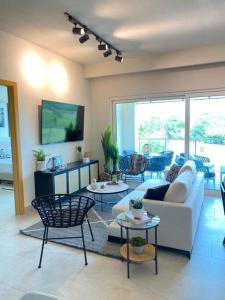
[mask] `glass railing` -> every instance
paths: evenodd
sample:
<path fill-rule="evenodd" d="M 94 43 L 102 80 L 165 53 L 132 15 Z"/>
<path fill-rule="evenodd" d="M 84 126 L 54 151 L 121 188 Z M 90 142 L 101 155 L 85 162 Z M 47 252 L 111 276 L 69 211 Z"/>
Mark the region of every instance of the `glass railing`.
<path fill-rule="evenodd" d="M 211 144 L 206 144 L 201 142 L 197 141 L 191 141 L 189 147 L 191 155 L 197 155 L 207 157 L 210 159 L 211 164 L 209 172 L 215 172 L 215 189 L 219 190 L 219 184 L 220 186 L 221 179 L 225 178 L 225 155 L 224 157 L 225 149 L 225 145 Z M 181 154 L 179 153 L 184 153 L 184 139 L 176 139 L 154 138 L 139 138 L 136 142 L 136 151 L 143 154 L 148 155 L 159 153 L 163 151 L 170 150 L 174 151 L 174 160 L 176 156 Z M 205 180 L 205 187 L 208 189 L 214 189 L 213 180 Z"/>

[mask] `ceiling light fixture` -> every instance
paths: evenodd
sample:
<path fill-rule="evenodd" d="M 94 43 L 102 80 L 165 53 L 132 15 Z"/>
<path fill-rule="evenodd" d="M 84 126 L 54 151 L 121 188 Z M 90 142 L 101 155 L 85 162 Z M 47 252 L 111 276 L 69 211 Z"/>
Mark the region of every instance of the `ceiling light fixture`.
<path fill-rule="evenodd" d="M 103 50 L 108 50 L 109 48 L 107 44 L 103 44 L 101 42 L 98 46 L 98 50 L 102 51 Z"/>
<path fill-rule="evenodd" d="M 103 53 L 104 57 L 108 57 L 108 56 L 112 55 L 112 50 L 110 49 L 108 50 Z"/>
<path fill-rule="evenodd" d="M 117 56 L 116 54 L 115 59 L 117 62 L 123 62 L 123 57 L 121 56 L 121 52 L 117 52 Z"/>
<path fill-rule="evenodd" d="M 86 34 L 85 33 L 85 32 L 84 28 L 75 26 L 72 30 L 73 34 L 82 35 Z"/>
<path fill-rule="evenodd" d="M 90 39 L 89 35 L 87 33 L 83 35 L 79 38 L 79 42 L 83 44 L 84 43 Z"/>
<path fill-rule="evenodd" d="M 65 12 L 64 14 L 68 17 L 68 21 L 72 23 L 75 27 L 72 30 L 73 34 L 77 34 L 82 36 L 79 38 L 79 42 L 81 43 L 85 43 L 86 41 L 90 39 L 90 35 L 93 35 L 100 44 L 98 46 L 98 50 L 102 51 L 103 49 L 105 52 L 103 54 L 104 57 L 108 57 L 108 56 L 112 55 L 113 52 L 112 51 L 113 49 L 116 53 L 115 60 L 118 62 L 122 62 L 123 60 L 122 54 L 121 51 L 120 51 L 111 44 L 109 43 L 104 39 L 98 35 L 85 25 L 69 14 L 70 13 Z M 78 24 L 79 27 L 77 27 Z"/>

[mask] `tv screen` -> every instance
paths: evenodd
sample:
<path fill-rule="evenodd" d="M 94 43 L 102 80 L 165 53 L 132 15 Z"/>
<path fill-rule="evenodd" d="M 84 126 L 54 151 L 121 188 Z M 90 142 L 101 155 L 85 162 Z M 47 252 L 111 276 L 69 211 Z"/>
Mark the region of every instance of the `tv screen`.
<path fill-rule="evenodd" d="M 83 140 L 84 122 L 84 106 L 77 105 L 57 102 L 42 100 L 41 119 L 41 144 L 47 144 L 64 142 L 75 141 L 79 141 Z"/>

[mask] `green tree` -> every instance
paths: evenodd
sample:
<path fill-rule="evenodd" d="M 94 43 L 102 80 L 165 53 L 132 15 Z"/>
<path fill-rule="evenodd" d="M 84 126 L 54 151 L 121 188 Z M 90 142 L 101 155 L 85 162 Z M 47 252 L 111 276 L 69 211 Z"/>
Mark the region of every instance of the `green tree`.
<path fill-rule="evenodd" d="M 190 137 L 191 141 L 196 141 L 194 140 L 201 142 L 205 142 L 207 134 L 207 129 L 209 126 L 209 121 L 203 118 L 200 118 L 195 124 L 192 128 L 190 132 Z"/>
<path fill-rule="evenodd" d="M 154 133 L 159 131 L 161 127 L 161 123 L 159 118 L 152 116 L 149 121 L 145 121 L 139 126 L 138 131 L 139 138 L 149 137 L 150 136 Z"/>
<path fill-rule="evenodd" d="M 171 117 L 167 119 L 164 126 L 165 136 L 166 139 L 179 139 L 183 138 L 182 134 L 184 130 L 185 126 L 185 125 L 183 121 L 177 119 L 176 116 L 171 116 Z"/>
<path fill-rule="evenodd" d="M 190 135 L 192 141 L 197 141 L 210 144 L 225 144 L 225 117 L 218 117 L 211 115 L 207 113 L 208 114 L 202 114 L 191 130 Z"/>

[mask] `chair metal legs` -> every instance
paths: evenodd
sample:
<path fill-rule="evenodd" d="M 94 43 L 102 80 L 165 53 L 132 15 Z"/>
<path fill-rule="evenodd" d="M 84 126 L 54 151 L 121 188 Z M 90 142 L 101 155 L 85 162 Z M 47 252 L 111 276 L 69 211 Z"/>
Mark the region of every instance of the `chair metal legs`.
<path fill-rule="evenodd" d="M 49 228 L 45 226 L 44 229 L 42 241 L 41 253 L 40 256 L 38 268 L 41 268 L 43 253 L 44 249 L 44 245 L 47 244 L 48 240 L 48 234 Z M 83 246 L 84 255 L 85 259 L 85 265 L 88 265 L 87 260 L 86 250 L 84 238 L 83 225 L 82 223 L 81 228 L 81 236 L 73 237 L 53 238 L 52 239 L 58 239 L 75 238 L 82 238 Z M 94 240 L 94 238 L 90 223 L 87 215 L 86 218 L 88 224 L 92 239 L 93 242 Z M 51 238 L 49 239 L 51 240 Z"/>
<path fill-rule="evenodd" d="M 46 235 L 45 244 L 47 244 L 48 240 L 48 235 L 49 229 L 50 228 L 46 227 Z"/>
<path fill-rule="evenodd" d="M 83 246 L 85 261 L 85 265 L 88 265 L 87 260 L 86 251 L 84 237 L 83 229 L 83 225 L 81 223 L 81 230 L 82 236 Z"/>
<path fill-rule="evenodd" d="M 91 235 L 92 239 L 92 241 L 94 241 L 94 237 L 93 234 L 89 220 L 87 215 L 86 214 L 86 219 L 88 224 Z"/>
<path fill-rule="evenodd" d="M 42 245 L 40 257 L 38 268 L 41 268 L 42 258 L 43 255 L 44 245 L 47 241 L 48 232 L 48 228 L 46 227 L 45 226 L 44 230 L 42 242 Z"/>

